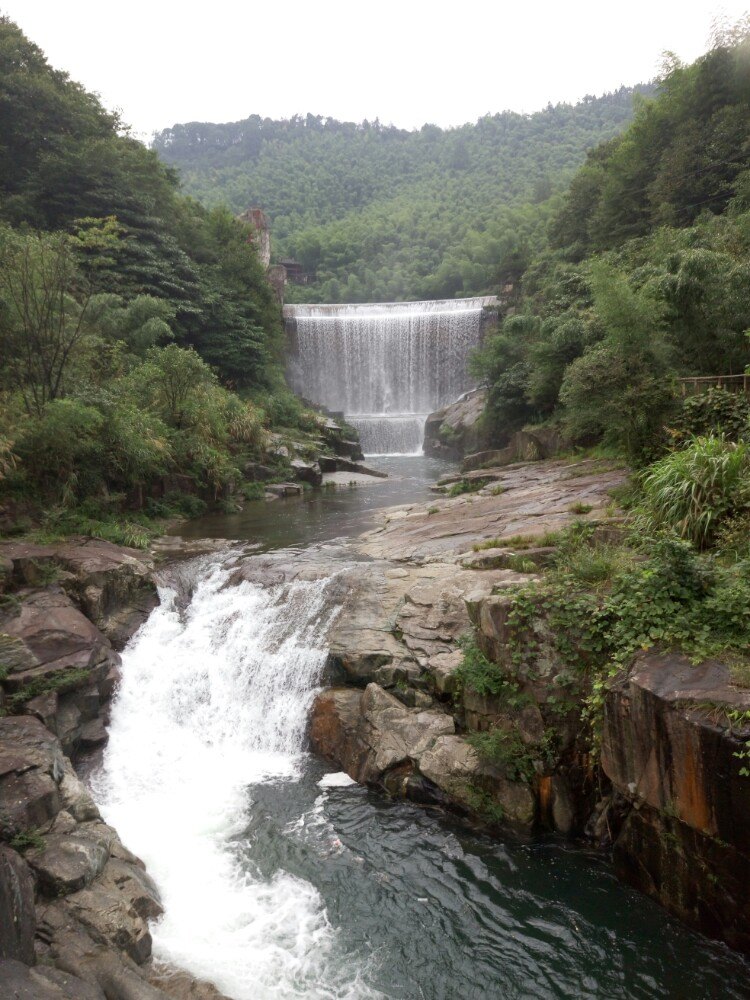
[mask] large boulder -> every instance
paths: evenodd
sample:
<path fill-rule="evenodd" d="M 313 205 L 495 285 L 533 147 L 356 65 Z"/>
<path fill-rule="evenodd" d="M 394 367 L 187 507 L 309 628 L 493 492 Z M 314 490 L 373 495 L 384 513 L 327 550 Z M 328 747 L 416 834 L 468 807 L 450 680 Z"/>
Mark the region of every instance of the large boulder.
<path fill-rule="evenodd" d="M 426 421 L 424 436 L 424 454 L 440 457 L 460 458 L 469 452 L 475 452 L 487 443 L 489 436 L 483 425 L 482 419 L 487 399 L 487 391 L 481 388 L 466 393 L 457 401 L 440 410 L 429 415 Z"/>
<path fill-rule="evenodd" d="M 457 735 L 454 717 L 438 709 L 407 708 L 398 698 L 371 682 L 363 693 L 350 689 L 331 689 L 318 696 L 313 708 L 310 736 L 313 748 L 356 780 L 423 802 L 432 802 L 520 832 L 530 832 L 535 820 L 535 796 L 529 783 L 510 781 L 502 772 L 483 761 L 464 738 Z"/>
<path fill-rule="evenodd" d="M 29 717 L 0 717 L 0 833 L 10 838 L 24 831 L 40 827 L 55 817 L 62 807 L 62 795 L 59 787 L 65 773 L 65 760 L 59 741 L 36 719 Z"/>

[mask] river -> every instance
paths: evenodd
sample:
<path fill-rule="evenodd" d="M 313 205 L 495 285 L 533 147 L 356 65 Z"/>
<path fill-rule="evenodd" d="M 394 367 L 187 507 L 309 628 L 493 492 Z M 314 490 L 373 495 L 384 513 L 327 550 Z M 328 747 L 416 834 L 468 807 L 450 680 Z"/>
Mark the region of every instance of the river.
<path fill-rule="evenodd" d="M 208 979 L 234 1000 L 363 1000 L 380 997 L 408 1000 L 539 1000 L 543 998 L 745 998 L 750 995 L 750 969 L 743 959 L 687 930 L 649 900 L 617 882 L 604 857 L 551 838 L 528 844 L 493 840 L 460 827 L 436 813 L 375 794 L 337 774 L 305 749 L 306 718 L 326 662 L 326 627 L 339 612 L 329 580 L 304 580 L 265 587 L 231 576 L 240 551 L 230 546 L 216 554 L 179 564 L 164 575 L 160 604 L 124 652 L 122 682 L 113 706 L 109 744 L 92 784 L 103 813 L 131 850 L 142 856 L 162 893 L 166 915 L 153 927 L 154 955 Z M 425 459 L 379 459 L 393 477 L 366 487 L 249 505 L 243 513 L 197 520 L 183 534 L 251 540 L 259 550 L 316 544 L 366 530 L 379 506 L 429 499 L 429 484 L 444 467 Z"/>

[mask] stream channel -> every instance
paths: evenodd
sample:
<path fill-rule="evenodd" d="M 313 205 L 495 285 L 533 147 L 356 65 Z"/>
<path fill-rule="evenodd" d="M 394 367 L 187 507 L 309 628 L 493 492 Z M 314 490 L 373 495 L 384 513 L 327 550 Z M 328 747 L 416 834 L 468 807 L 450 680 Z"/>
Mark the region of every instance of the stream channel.
<path fill-rule="evenodd" d="M 166 914 L 152 928 L 155 955 L 210 981 L 233 1000 L 336 1000 L 384 997 L 405 1000 L 541 1000 L 545 998 L 651 998 L 739 1000 L 750 996 L 750 967 L 742 958 L 684 928 L 649 900 L 617 882 L 605 857 L 551 838 L 528 843 L 492 840 L 412 804 L 390 800 L 351 782 L 305 750 L 307 716 L 326 663 L 326 627 L 337 613 L 325 579 L 264 586 L 231 577 L 239 549 L 230 546 L 216 554 L 183 562 L 164 574 L 160 605 L 127 647 L 104 760 L 90 780 L 105 819 L 117 828 L 125 844 L 142 857 L 161 892 Z M 369 486 L 318 492 L 298 499 L 251 503 L 241 514 L 206 517 L 179 528 L 182 537 L 221 537 L 256 543 L 256 551 L 307 546 L 366 531 L 378 507 L 430 499 L 428 484 L 446 469 L 444 463 L 415 457 L 372 460 L 393 476 Z"/>

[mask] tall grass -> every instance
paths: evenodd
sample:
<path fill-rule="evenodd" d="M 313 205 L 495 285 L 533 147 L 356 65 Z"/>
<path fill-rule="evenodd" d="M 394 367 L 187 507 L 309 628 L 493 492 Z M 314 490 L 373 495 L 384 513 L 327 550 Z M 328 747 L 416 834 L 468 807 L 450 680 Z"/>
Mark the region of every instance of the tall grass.
<path fill-rule="evenodd" d="M 721 435 L 694 438 L 684 449 L 671 453 L 650 467 L 642 479 L 641 507 L 637 520 L 639 526 L 649 531 L 660 530 L 673 531 L 699 548 L 710 547 L 722 523 L 750 505 L 750 451 L 745 444 L 728 441 Z"/>

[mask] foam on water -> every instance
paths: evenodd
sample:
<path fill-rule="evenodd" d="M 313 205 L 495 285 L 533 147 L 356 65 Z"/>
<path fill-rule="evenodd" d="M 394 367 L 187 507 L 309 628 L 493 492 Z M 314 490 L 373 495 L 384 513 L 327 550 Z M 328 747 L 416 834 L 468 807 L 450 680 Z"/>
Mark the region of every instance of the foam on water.
<path fill-rule="evenodd" d="M 251 874 L 240 862 L 237 847 L 252 808 L 252 784 L 294 780 L 300 773 L 306 717 L 326 658 L 324 637 L 332 616 L 326 581 L 300 582 L 263 589 L 249 582 L 231 583 L 229 571 L 217 564 L 205 570 L 184 610 L 175 589 L 163 588 L 159 606 L 123 654 L 122 680 L 113 706 L 109 744 L 93 789 L 106 820 L 117 828 L 125 843 L 145 861 L 161 892 L 165 914 L 152 928 L 155 958 L 176 964 L 213 983 L 236 1000 L 358 998 L 372 995 L 360 982 L 362 968 L 337 950 L 337 941 L 319 893 L 309 882 L 280 870 L 268 879 Z"/>

